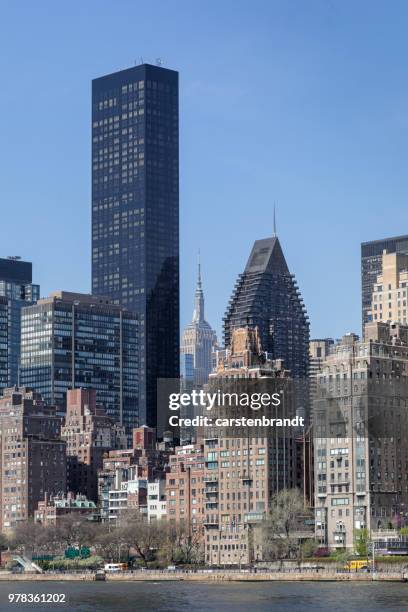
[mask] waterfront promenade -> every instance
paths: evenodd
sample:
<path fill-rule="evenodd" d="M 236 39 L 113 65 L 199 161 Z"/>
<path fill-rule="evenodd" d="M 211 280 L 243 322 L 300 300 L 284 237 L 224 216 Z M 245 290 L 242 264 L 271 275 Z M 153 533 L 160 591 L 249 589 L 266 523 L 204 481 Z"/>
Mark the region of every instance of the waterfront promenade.
<path fill-rule="evenodd" d="M 106 573 L 106 582 L 159 582 L 163 581 L 210 582 L 224 583 L 229 582 L 268 582 L 272 581 L 285 582 L 303 581 L 310 582 L 370 582 L 374 581 L 395 582 L 408 582 L 408 571 L 381 571 L 372 573 L 362 572 L 342 572 L 318 570 L 259 572 L 212 570 L 214 571 L 164 571 L 144 570 L 130 572 Z M 95 578 L 95 572 L 76 572 L 68 573 L 50 572 L 39 574 L 0 572 L 0 581 L 9 581 L 13 582 L 30 581 L 38 582 L 51 581 L 68 581 L 93 582 Z"/>

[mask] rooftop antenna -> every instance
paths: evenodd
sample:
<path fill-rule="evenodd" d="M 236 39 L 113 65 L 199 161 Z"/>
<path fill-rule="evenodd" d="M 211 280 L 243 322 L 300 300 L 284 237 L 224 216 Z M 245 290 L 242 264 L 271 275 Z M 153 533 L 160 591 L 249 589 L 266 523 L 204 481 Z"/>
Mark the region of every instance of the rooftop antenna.
<path fill-rule="evenodd" d="M 276 226 L 276 203 L 274 202 L 273 220 L 273 237 L 275 238 L 277 237 Z"/>
<path fill-rule="evenodd" d="M 140 63 L 143 64 L 144 63 L 143 58 L 144 57 L 140 56 Z"/>
<path fill-rule="evenodd" d="M 200 253 L 200 249 L 198 249 L 198 284 L 201 289 L 202 280 L 201 279 L 201 264 Z"/>

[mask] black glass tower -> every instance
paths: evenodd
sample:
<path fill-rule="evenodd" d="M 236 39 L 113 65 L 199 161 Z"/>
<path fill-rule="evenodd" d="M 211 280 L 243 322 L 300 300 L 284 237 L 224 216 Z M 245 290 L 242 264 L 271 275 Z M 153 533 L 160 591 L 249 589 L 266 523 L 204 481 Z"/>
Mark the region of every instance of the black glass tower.
<path fill-rule="evenodd" d="M 158 66 L 144 64 L 92 80 L 92 291 L 95 295 L 106 296 L 138 315 L 140 336 L 139 408 L 140 422 L 154 427 L 157 423 L 156 402 L 157 378 L 179 378 L 179 164 L 178 73 Z"/>
<path fill-rule="evenodd" d="M 267 351 L 269 359 L 283 359 L 285 368 L 290 370 L 293 378 L 306 380 L 308 375 L 309 361 L 309 320 L 294 275 L 289 272 L 278 238 L 273 237 L 256 241 L 253 247 L 244 272 L 239 275 L 224 318 L 224 341 L 226 347 L 230 347 L 233 329 L 246 326 L 258 327 L 263 351 Z"/>
<path fill-rule="evenodd" d="M 40 296 L 40 286 L 32 283 L 32 262 L 21 261 L 19 257 L 0 258 L 0 311 L 0 388 L 13 386 L 19 383 L 20 356 L 21 350 L 21 324 L 22 308 L 36 302 Z M 7 374 L 3 375 L 6 368 Z"/>

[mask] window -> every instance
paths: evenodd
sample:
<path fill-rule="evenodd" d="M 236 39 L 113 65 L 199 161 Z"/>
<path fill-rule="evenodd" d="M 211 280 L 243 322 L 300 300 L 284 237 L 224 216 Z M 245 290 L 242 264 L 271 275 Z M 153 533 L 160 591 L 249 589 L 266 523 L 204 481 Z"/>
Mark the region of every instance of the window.
<path fill-rule="evenodd" d="M 334 506 L 339 506 L 348 505 L 349 503 L 349 498 L 336 498 L 331 500 L 331 505 Z"/>

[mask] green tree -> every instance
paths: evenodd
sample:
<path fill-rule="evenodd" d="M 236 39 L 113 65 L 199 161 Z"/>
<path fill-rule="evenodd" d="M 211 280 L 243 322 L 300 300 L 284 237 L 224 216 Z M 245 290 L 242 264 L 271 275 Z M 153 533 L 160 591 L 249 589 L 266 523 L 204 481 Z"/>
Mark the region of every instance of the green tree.
<path fill-rule="evenodd" d="M 358 555 L 362 557 L 367 557 L 368 530 L 365 528 L 362 529 L 356 529 L 354 532 L 354 543 L 355 551 Z"/>
<path fill-rule="evenodd" d="M 345 564 L 353 558 L 353 554 L 350 550 L 343 548 L 344 549 L 339 549 L 333 552 L 332 557 L 340 564 Z"/>
<path fill-rule="evenodd" d="M 265 560 L 274 560 L 288 558 L 300 558 L 302 532 L 305 528 L 305 519 L 311 515 L 310 511 L 306 509 L 302 493 L 297 489 L 285 489 L 276 494 L 272 499 L 270 512 L 263 525 L 263 555 Z"/>
<path fill-rule="evenodd" d="M 312 539 L 308 539 L 303 542 L 301 546 L 301 557 L 303 558 L 307 558 L 312 557 L 316 549 L 316 542 Z"/>

